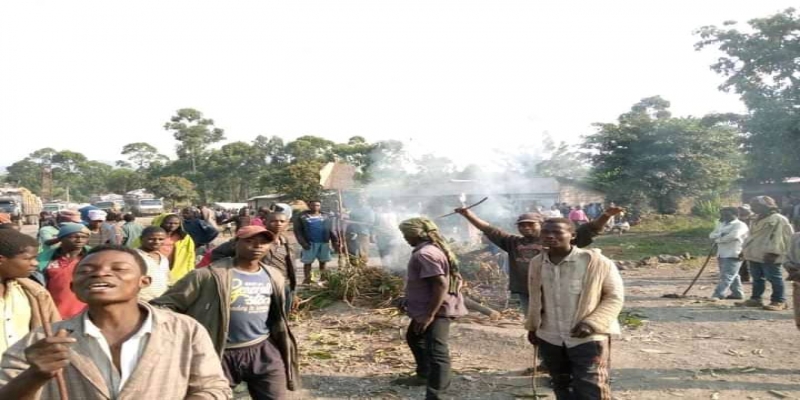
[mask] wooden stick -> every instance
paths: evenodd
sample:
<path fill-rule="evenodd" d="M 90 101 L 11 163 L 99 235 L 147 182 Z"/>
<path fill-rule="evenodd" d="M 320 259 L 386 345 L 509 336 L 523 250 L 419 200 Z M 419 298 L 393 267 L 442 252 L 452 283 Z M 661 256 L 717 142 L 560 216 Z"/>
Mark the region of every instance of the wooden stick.
<path fill-rule="evenodd" d="M 482 200 L 478 201 L 478 202 L 466 207 L 464 207 L 465 210 L 473 208 L 481 204 L 487 200 L 488 200 L 488 197 L 484 197 Z M 447 217 L 453 215 L 458 214 L 455 212 L 451 212 L 453 213 L 446 214 L 438 217 L 435 219 L 439 219 Z"/>
<path fill-rule="evenodd" d="M 63 375 L 63 369 L 56 373 L 55 377 L 57 384 L 61 400 L 69 400 L 69 397 L 66 385 L 66 382 Z M 53 337 L 54 333 L 52 332 L 52 328 L 43 311 L 41 303 L 37 302 L 37 306 L 40 316 L 40 320 L 46 337 Z"/>

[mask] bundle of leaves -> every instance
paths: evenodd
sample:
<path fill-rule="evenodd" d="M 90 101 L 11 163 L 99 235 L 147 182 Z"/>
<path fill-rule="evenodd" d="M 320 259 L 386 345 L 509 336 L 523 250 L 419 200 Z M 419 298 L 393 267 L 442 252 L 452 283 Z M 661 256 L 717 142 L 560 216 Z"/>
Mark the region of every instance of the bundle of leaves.
<path fill-rule="evenodd" d="M 397 299 L 402 296 L 404 283 L 403 278 L 383 268 L 367 266 L 369 267 L 345 267 L 326 273 L 324 282 L 319 285 L 312 285 L 299 291 L 297 295 L 300 297 L 299 306 L 300 312 L 324 308 L 337 301 L 343 301 L 353 306 L 377 308 L 384 308 L 389 306 Z"/>

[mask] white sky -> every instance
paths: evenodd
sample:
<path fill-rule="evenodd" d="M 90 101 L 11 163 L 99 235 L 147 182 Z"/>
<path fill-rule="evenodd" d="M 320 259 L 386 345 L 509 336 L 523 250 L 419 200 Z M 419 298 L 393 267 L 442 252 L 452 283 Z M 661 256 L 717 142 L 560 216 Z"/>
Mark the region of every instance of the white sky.
<path fill-rule="evenodd" d="M 722 79 L 707 68 L 716 56 L 712 51 L 694 52 L 692 30 L 705 25 L 766 16 L 797 3 L 783 0 L 705 1 L 308 1 L 277 2 L 255 1 L 218 2 L 188 1 L 89 2 L 75 1 L 8 1 L 0 3 L 0 165 L 8 165 L 45 146 L 80 151 L 93 160 L 116 161 L 123 144 L 145 140 L 173 157 L 175 141 L 162 127 L 175 110 L 186 107 L 198 108 L 225 130 L 228 140 L 251 140 L 259 134 L 281 136 L 288 140 L 307 133 L 341 141 L 358 134 L 370 140 L 395 139 L 407 142 L 415 152 L 432 152 L 464 163 L 491 157 L 491 147 L 507 151 L 537 144 L 545 130 L 558 140 L 577 142 L 581 135 L 592 133 L 591 122 L 612 121 L 641 98 L 659 94 L 672 102 L 675 116 L 744 110 L 736 96 L 716 91 Z"/>

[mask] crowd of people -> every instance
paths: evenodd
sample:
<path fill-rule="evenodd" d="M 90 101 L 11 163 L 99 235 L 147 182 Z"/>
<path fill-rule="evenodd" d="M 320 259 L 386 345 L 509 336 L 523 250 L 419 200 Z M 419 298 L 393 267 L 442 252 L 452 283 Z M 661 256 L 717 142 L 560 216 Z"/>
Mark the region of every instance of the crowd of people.
<path fill-rule="evenodd" d="M 298 346 L 289 322 L 298 282 L 294 252 L 287 234 L 291 222 L 300 251 L 304 285 L 312 283 L 312 266 L 318 262 L 322 281 L 335 251 L 357 266 L 367 263 L 370 243 L 377 241 L 382 262 L 399 236 L 413 249 L 407 262 L 404 309 L 411 320 L 405 337 L 417 367 L 412 375 L 395 380 L 396 384 L 425 387 L 426 398 L 437 399 L 449 389 L 452 378 L 448 341 L 451 322 L 467 313 L 458 261 L 444 233 L 431 219 L 418 217 L 397 221 L 388 209 L 368 207 L 362 197 L 342 220 L 322 211 L 322 201 L 308 200 L 307 209 L 296 214 L 287 203 L 253 210 L 244 209 L 225 220 L 208 207 L 189 208 L 155 217 L 150 226 L 141 226 L 132 215 L 98 210 L 64 210 L 44 220 L 36 238 L 0 224 L 0 297 L 6 322 L 0 325 L 0 398 L 57 398 L 62 390 L 72 398 L 232 398 L 232 389 L 244 381 L 252 399 L 281 399 L 300 386 Z M 616 265 L 598 251 L 585 248 L 625 210 L 595 203 L 586 207 L 574 206 L 566 216 L 558 206 L 520 215 L 515 221 L 517 232 L 506 231 L 485 221 L 464 206 L 454 211 L 509 256 L 509 291 L 517 297 L 530 343 L 539 351 L 540 370 L 549 372 L 557 399 L 610 399 L 610 339 L 621 331 L 617 319 L 624 301 L 624 286 Z M 788 269 L 795 286 L 800 285 L 800 239 L 771 197 L 759 196 L 743 207 L 724 208 L 710 239 L 716 244 L 721 278 L 712 296 L 713 300 L 738 299 L 743 307 L 761 307 L 775 311 L 787 308 L 781 267 Z M 753 281 L 751 297 L 746 300 L 741 275 L 745 268 Z M 228 221 L 237 227 L 228 241 L 220 236 L 220 230 Z M 767 280 L 773 288 L 770 303 L 762 304 Z M 375 236 L 383 235 L 383 247 Z"/>

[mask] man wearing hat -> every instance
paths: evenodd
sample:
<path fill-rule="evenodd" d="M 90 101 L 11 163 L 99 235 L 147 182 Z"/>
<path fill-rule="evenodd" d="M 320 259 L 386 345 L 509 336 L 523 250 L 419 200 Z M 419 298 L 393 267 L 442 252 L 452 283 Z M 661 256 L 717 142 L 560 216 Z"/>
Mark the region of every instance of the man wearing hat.
<path fill-rule="evenodd" d="M 286 398 L 286 390 L 294 390 L 299 384 L 299 374 L 296 342 L 289 328 L 284 306 L 286 301 L 284 287 L 288 284 L 282 272 L 262 260 L 268 253 L 275 240 L 275 235 L 264 227 L 251 225 L 237 230 L 235 242 L 235 255 L 215 261 L 208 267 L 193 270 L 176 283 L 161 296 L 151 300 L 152 304 L 191 316 L 201 323 L 208 331 L 222 362 L 223 369 L 232 387 L 239 385 L 242 381 L 246 382 L 251 397 L 256 400 Z"/>
<path fill-rule="evenodd" d="M 107 241 L 102 232 L 102 224 L 106 221 L 107 215 L 105 211 L 97 209 L 88 211 L 88 227 L 90 234 L 87 245 L 91 247 L 95 247 L 105 243 Z"/>
<path fill-rule="evenodd" d="M 71 223 L 61 224 L 57 237 L 53 240 L 59 246 L 40 252 L 37 258 L 38 262 L 37 271 L 32 274 L 32 278 L 43 284 L 51 294 L 61 316 L 65 319 L 73 317 L 85 309 L 85 304 L 79 300 L 71 289 L 72 276 L 76 266 L 91 248 L 87 244 L 90 234 L 88 228 L 81 224 Z"/>
<path fill-rule="evenodd" d="M 793 229 L 788 219 L 781 214 L 775 200 L 768 196 L 757 196 L 750 201 L 751 210 L 757 215 L 750 231 L 750 235 L 743 244 L 742 258 L 749 263 L 752 282 L 752 291 L 751 298 L 735 305 L 749 307 L 759 307 L 769 311 L 778 311 L 788 309 L 784 288 L 782 264 L 787 261 L 787 257 L 792 241 Z M 762 300 L 766 287 L 766 281 L 770 282 L 772 289 L 771 299 L 769 305 L 764 305 Z"/>
<path fill-rule="evenodd" d="M 527 313 L 529 299 L 528 290 L 528 267 L 531 260 L 541 252 L 541 248 L 539 234 L 543 217 L 537 213 L 528 213 L 520 215 L 517 219 L 516 224 L 520 235 L 512 234 L 494 226 L 481 219 L 470 210 L 459 208 L 454 211 L 461 214 L 473 225 L 484 233 L 489 240 L 508 253 L 509 265 L 509 291 L 519 297 L 521 312 Z M 621 208 L 610 207 L 598 218 L 577 228 L 575 243 L 576 247 L 585 247 L 592 243 L 592 238 L 601 232 L 608 220 L 623 210 Z"/>

